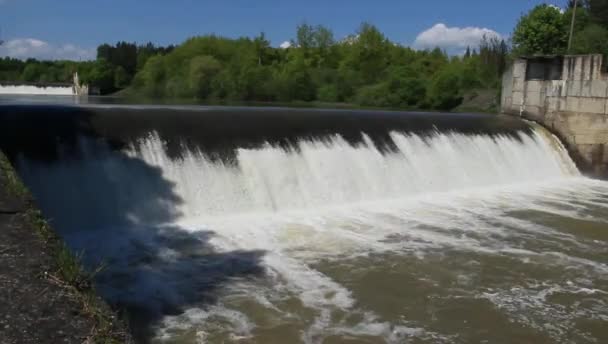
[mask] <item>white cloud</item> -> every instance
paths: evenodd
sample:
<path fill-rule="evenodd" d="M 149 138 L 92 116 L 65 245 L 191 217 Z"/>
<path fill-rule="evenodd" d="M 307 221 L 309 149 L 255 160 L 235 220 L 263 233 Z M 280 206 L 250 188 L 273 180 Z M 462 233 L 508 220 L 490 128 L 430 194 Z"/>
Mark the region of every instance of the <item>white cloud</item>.
<path fill-rule="evenodd" d="M 285 49 L 290 48 L 292 45 L 290 41 L 285 41 L 279 45 L 280 48 Z"/>
<path fill-rule="evenodd" d="M 95 58 L 95 49 L 87 49 L 71 44 L 56 45 L 48 42 L 32 38 L 12 39 L 5 42 L 0 48 L 0 56 L 7 56 L 20 59 L 35 58 L 45 60 L 89 60 Z"/>
<path fill-rule="evenodd" d="M 557 10 L 561 13 L 565 13 L 564 9 L 556 5 L 552 4 L 548 4 L 548 6 Z"/>
<path fill-rule="evenodd" d="M 432 27 L 420 33 L 413 44 L 414 48 L 423 49 L 439 47 L 453 53 L 458 53 L 469 47 L 477 47 L 485 34 L 488 38 L 492 37 L 503 38 L 500 34 L 493 30 L 487 28 L 471 27 L 449 27 L 442 23 L 438 23 Z"/>

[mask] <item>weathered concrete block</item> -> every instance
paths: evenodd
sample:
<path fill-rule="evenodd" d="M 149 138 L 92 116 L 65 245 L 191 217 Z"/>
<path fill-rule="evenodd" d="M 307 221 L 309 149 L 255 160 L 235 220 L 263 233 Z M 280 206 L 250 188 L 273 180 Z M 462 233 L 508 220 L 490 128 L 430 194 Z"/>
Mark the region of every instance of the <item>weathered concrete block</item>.
<path fill-rule="evenodd" d="M 512 92 L 523 92 L 525 87 L 525 82 L 524 78 L 513 78 L 513 85 Z"/>
<path fill-rule="evenodd" d="M 551 113 L 556 112 L 560 110 L 560 99 L 557 97 L 548 97 L 546 103 L 546 111 L 547 113 Z"/>
<path fill-rule="evenodd" d="M 539 106 L 531 105 L 526 105 L 524 111 L 530 115 L 535 116 L 540 116 L 544 114 L 544 108 Z"/>
<path fill-rule="evenodd" d="M 579 112 L 594 113 L 601 114 L 605 114 L 606 100 L 605 98 L 579 98 L 579 105 L 578 110 Z"/>
<path fill-rule="evenodd" d="M 527 63 L 525 60 L 519 59 L 514 62 L 513 69 L 513 77 L 515 78 L 519 78 L 524 79 L 525 77 Z"/>
<path fill-rule="evenodd" d="M 582 93 L 582 81 L 578 80 L 576 81 L 568 81 L 567 84 L 567 90 L 566 95 L 569 97 L 580 97 Z"/>
<path fill-rule="evenodd" d="M 559 97 L 564 96 L 566 95 L 565 90 L 565 82 L 561 80 L 553 80 L 555 81 L 550 81 L 545 84 L 544 87 L 545 93 L 547 97 Z"/>
<path fill-rule="evenodd" d="M 584 80 L 586 81 L 581 81 L 580 88 L 581 88 L 581 92 L 579 96 L 584 97 L 592 97 L 591 95 L 592 85 L 592 81 L 590 80 Z"/>
<path fill-rule="evenodd" d="M 592 165 L 593 157 L 593 153 L 594 145 L 592 144 L 577 144 L 576 147 L 577 147 L 577 151 L 581 158 L 583 158 L 585 163 L 590 165 L 591 163 Z"/>
<path fill-rule="evenodd" d="M 512 97 L 512 104 L 514 107 L 518 107 L 523 104 L 524 94 L 525 93 L 521 92 L 514 91 Z"/>
<path fill-rule="evenodd" d="M 532 81 L 528 81 L 526 87 L 526 91 L 530 93 L 531 92 L 540 93 L 542 89 L 543 89 L 546 82 L 544 81 L 530 80 Z"/>
<path fill-rule="evenodd" d="M 574 112 L 578 111 L 579 107 L 579 97 L 572 97 L 570 96 L 565 99 L 565 103 L 564 110 L 570 112 Z"/>
<path fill-rule="evenodd" d="M 608 96 L 608 80 L 593 80 L 589 82 L 590 86 L 589 87 L 589 97 L 604 98 Z"/>
<path fill-rule="evenodd" d="M 510 96 L 503 96 L 501 105 L 501 109 L 502 111 L 506 111 L 512 108 L 512 97 Z"/>
<path fill-rule="evenodd" d="M 540 92 L 528 91 L 526 95 L 525 103 L 526 105 L 535 106 L 544 106 L 544 98 L 542 93 Z"/>
<path fill-rule="evenodd" d="M 575 113 L 584 113 L 605 114 L 606 106 L 606 99 L 600 98 L 594 98 L 572 97 L 567 97 L 565 104 L 564 111 Z"/>
<path fill-rule="evenodd" d="M 608 143 L 608 133 L 606 133 L 588 132 L 587 134 L 583 133 L 575 135 L 575 140 L 576 144 L 590 145 L 599 144 L 603 144 Z"/>

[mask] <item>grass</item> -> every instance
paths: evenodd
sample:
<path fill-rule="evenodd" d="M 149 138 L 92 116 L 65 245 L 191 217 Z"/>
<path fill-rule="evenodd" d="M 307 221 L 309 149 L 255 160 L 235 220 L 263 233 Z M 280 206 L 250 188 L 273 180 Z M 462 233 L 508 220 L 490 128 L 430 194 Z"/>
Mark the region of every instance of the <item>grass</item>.
<path fill-rule="evenodd" d="M 28 201 L 28 206 L 24 214 L 27 221 L 37 232 L 51 253 L 55 267 L 54 271 L 44 273 L 45 277 L 50 281 L 64 288 L 81 304 L 83 313 L 93 320 L 94 327 L 84 343 L 114 344 L 130 342 L 130 336 L 126 330 L 128 327 L 125 321 L 120 319 L 96 293 L 93 283 L 94 277 L 104 269 L 106 265 L 102 264 L 89 272 L 82 266 L 83 251 L 75 255 L 57 235 L 40 211 L 33 204 L 32 198 L 27 188 L 22 182 L 6 156 L 0 151 L 0 170 L 6 181 L 7 190 L 15 196 Z"/>

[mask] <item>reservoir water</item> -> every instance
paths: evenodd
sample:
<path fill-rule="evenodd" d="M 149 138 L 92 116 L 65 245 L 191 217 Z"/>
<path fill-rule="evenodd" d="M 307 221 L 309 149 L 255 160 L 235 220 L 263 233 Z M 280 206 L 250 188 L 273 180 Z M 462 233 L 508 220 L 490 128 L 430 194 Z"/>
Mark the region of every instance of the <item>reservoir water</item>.
<path fill-rule="evenodd" d="M 47 105 L 4 101 L 0 106 L 0 148 L 10 157 L 47 218 L 75 252 L 81 252 L 87 266 L 107 265 L 95 282 L 101 294 L 110 304 L 128 311 L 131 326 L 139 341 L 161 343 L 608 343 L 608 182 L 586 178 L 579 172 L 561 143 L 549 132 L 533 124 L 502 116 L 296 109 L 182 106 L 86 105 Z"/>

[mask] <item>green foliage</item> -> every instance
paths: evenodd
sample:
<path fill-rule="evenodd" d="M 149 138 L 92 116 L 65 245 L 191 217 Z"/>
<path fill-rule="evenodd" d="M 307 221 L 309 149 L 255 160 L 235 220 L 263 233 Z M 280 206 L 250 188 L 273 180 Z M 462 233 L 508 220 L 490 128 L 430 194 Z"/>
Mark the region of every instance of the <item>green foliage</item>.
<path fill-rule="evenodd" d="M 595 53 L 600 53 L 605 55 L 603 56 L 608 56 L 608 29 L 597 24 L 592 23 L 574 35 L 572 48 L 572 52 L 576 54 Z M 604 62 L 608 64 L 608 61 Z"/>
<path fill-rule="evenodd" d="M 572 46 L 570 53 L 580 54 L 601 53 L 608 57 L 608 0 L 580 0 L 576 9 L 574 7 L 574 1 L 569 1 L 567 9 L 564 13 L 552 6 L 544 5 L 539 5 L 521 18 L 513 34 L 514 52 L 519 55 L 548 54 L 562 54 L 567 53 L 567 47 L 573 11 L 576 11 L 576 16 Z"/>
<path fill-rule="evenodd" d="M 197 97 L 203 99 L 207 98 L 211 94 L 212 88 L 213 78 L 218 74 L 221 69 L 221 65 L 219 61 L 212 56 L 206 55 L 194 57 L 190 62 L 189 69 L 187 79 L 188 77 L 189 86 L 196 98 Z"/>
<path fill-rule="evenodd" d="M 330 84 L 325 84 L 321 86 L 320 86 L 317 91 L 317 98 L 319 101 L 326 102 L 336 102 L 339 100 L 338 95 L 338 90 L 336 85 Z"/>
<path fill-rule="evenodd" d="M 461 92 L 460 82 L 461 78 L 457 68 L 451 66 L 447 66 L 441 70 L 432 78 L 428 92 L 428 100 L 433 107 L 442 110 L 449 110 L 461 104 L 463 99 Z"/>
<path fill-rule="evenodd" d="M 387 83 L 380 83 L 361 87 L 357 92 L 355 99 L 356 103 L 363 106 L 380 107 L 387 107 L 391 106 L 391 102 L 388 96 L 389 94 L 389 88 Z"/>
<path fill-rule="evenodd" d="M 590 19 L 596 24 L 608 29 L 608 0 L 580 0 L 584 2 L 584 6 L 588 9 L 590 15 Z"/>
<path fill-rule="evenodd" d="M 557 54 L 564 53 L 567 47 L 568 35 L 568 18 L 558 9 L 553 6 L 543 4 L 535 7 L 527 14 L 520 18 L 513 33 L 512 39 L 515 52 L 520 55 L 545 54 Z"/>
<path fill-rule="evenodd" d="M 508 49 L 504 41 L 487 39 L 479 49 L 480 55 L 471 55 L 466 59 L 459 57 L 450 58 L 440 48 L 429 51 L 417 51 L 392 43 L 374 25 L 363 23 L 357 33 L 340 42 L 335 42 L 332 31 L 324 27 L 301 24 L 296 31 L 296 38 L 289 49 L 272 48 L 263 33 L 252 39 L 248 38 L 230 39 L 212 35 L 191 38 L 166 55 L 159 55 L 149 58 L 136 75 L 132 84 L 133 93 L 156 97 L 192 98 L 211 101 L 221 100 L 240 101 L 299 101 L 352 102 L 363 106 L 405 108 L 427 107 L 434 105 L 444 110 L 448 110 L 457 105 L 463 87 L 472 88 L 489 85 L 496 87 L 505 65 Z M 456 85 L 442 96 L 441 92 L 452 79 L 456 80 Z M 435 78 L 438 72 L 449 67 L 451 74 Z M 435 93 L 430 97 L 431 86 Z"/>
<path fill-rule="evenodd" d="M 130 80 L 130 78 L 127 72 L 122 66 L 118 66 L 114 71 L 114 78 L 113 76 L 114 83 L 114 87 L 118 89 L 120 89 L 128 87 Z"/>
<path fill-rule="evenodd" d="M 163 48 L 149 43 L 145 45 L 123 42 L 114 45 L 104 44 L 99 46 L 96 61 L 76 62 L 63 61 L 47 62 L 0 59 L 0 78 L 15 80 L 14 75 L 33 82 L 44 81 L 70 82 L 73 71 L 78 71 L 82 81 L 100 89 L 103 95 L 128 87 L 128 94 L 157 98 L 194 99 L 204 101 L 301 101 L 348 102 L 364 106 L 402 108 L 425 108 L 434 107 L 449 111 L 466 90 L 486 87 L 497 88 L 509 49 L 504 42 L 493 39 L 484 39 L 477 48 L 472 47 L 464 57 L 451 57 L 439 48 L 421 51 L 393 43 L 374 25 L 363 23 L 355 34 L 337 42 L 331 30 L 323 26 L 304 24 L 297 27 L 291 48 L 285 49 L 272 47 L 263 32 L 252 38 L 245 37 L 234 39 L 211 35 L 190 38 L 179 46 Z"/>
<path fill-rule="evenodd" d="M 115 89 L 114 74 L 114 69 L 110 63 L 103 59 L 98 61 L 94 65 L 89 74 L 87 75 L 86 80 L 93 85 L 99 87 L 102 93 L 108 93 Z"/>

